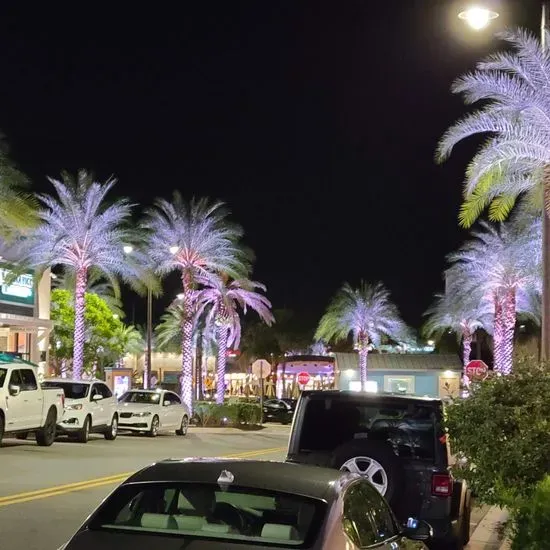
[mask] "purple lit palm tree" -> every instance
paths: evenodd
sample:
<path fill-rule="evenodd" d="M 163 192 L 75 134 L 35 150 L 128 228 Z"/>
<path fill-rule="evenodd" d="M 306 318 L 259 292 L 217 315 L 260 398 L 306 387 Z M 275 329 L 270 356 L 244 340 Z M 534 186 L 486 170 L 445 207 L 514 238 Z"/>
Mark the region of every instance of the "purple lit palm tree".
<path fill-rule="evenodd" d="M 474 301 L 490 303 L 493 309 L 494 370 L 509 375 L 513 367 L 514 334 L 518 312 L 530 314 L 533 306 L 533 296 L 541 296 L 541 274 L 542 256 L 540 247 L 541 231 L 541 221 L 538 216 L 528 219 L 515 217 L 514 221 L 496 228 L 485 223 L 481 224 L 481 230 L 473 232 L 473 239 L 465 244 L 459 251 L 449 256 L 450 261 L 454 263 L 457 269 L 462 270 L 464 283 L 463 295 Z"/>
<path fill-rule="evenodd" d="M 242 234 L 241 228 L 228 222 L 228 213 L 221 202 L 211 202 L 205 199 L 192 200 L 188 203 L 184 202 L 180 194 L 176 192 L 171 202 L 163 199 L 157 200 L 154 209 L 150 210 L 144 225 L 148 232 L 147 252 L 150 260 L 157 274 L 164 275 L 174 271 L 179 271 L 183 289 L 183 297 L 184 319 L 182 325 L 182 365 L 181 396 L 186 405 L 192 408 L 192 371 L 193 333 L 194 321 L 197 309 L 197 293 L 198 279 L 216 272 L 225 273 L 237 279 L 248 272 L 248 258 L 238 242 Z"/>
<path fill-rule="evenodd" d="M 407 327 L 401 319 L 396 306 L 391 302 L 389 293 L 380 282 L 372 285 L 361 281 L 359 288 L 353 288 L 347 283 L 339 290 L 329 305 L 326 312 L 321 319 L 315 334 L 315 339 L 329 342 L 335 340 L 345 340 L 351 332 L 359 357 L 360 374 L 362 389 L 366 390 L 368 350 L 371 344 L 375 346 L 380 344 L 382 337 L 386 336 L 395 340 L 409 340 L 409 333 Z"/>
<path fill-rule="evenodd" d="M 198 313 L 206 312 L 206 324 L 215 326 L 216 341 L 218 350 L 217 363 L 217 373 L 216 402 L 220 404 L 224 402 L 225 386 L 225 377 L 227 357 L 227 350 L 232 347 L 238 347 L 241 335 L 241 328 L 239 308 L 246 314 L 248 308 L 253 309 L 269 327 L 275 320 L 272 314 L 270 301 L 256 290 L 266 291 L 265 285 L 245 279 L 229 281 L 227 277 L 210 276 L 203 281 L 204 287 L 197 295 Z"/>
<path fill-rule="evenodd" d="M 75 177 L 63 172 L 61 181 L 49 178 L 57 194 L 57 198 L 47 195 L 38 196 L 43 206 L 39 211 L 40 224 L 26 242 L 27 263 L 37 267 L 61 266 L 75 273 L 75 313 L 73 375 L 77 379 L 81 378 L 83 367 L 85 335 L 85 293 L 87 286 L 89 273 L 92 268 L 102 272 L 110 279 L 118 275 L 129 279 L 131 275 L 122 248 L 122 243 L 131 239 L 123 224 L 129 221 L 132 206 L 125 200 L 120 200 L 108 207 L 105 203 L 106 196 L 116 182 L 113 178 L 104 183 L 94 182 L 91 174 L 82 169 Z"/>

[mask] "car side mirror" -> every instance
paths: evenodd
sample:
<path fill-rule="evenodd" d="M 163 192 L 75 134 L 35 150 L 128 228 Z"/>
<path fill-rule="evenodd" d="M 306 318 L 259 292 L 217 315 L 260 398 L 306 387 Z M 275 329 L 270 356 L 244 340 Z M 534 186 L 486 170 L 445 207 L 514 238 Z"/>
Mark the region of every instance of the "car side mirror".
<path fill-rule="evenodd" d="M 171 405 L 171 401 L 167 400 L 165 400 L 163 404 L 165 406 L 169 406 Z"/>
<path fill-rule="evenodd" d="M 403 535 L 410 540 L 417 541 L 426 541 L 433 538 L 433 529 L 431 525 L 426 521 L 420 520 L 413 518 L 409 518 L 403 530 Z"/>
<path fill-rule="evenodd" d="M 11 396 L 17 396 L 20 394 L 21 390 L 20 386 L 16 385 L 9 385 L 8 391 Z"/>
<path fill-rule="evenodd" d="M 94 396 L 92 398 L 93 401 L 98 401 L 104 398 L 103 397 L 101 394 L 94 394 Z"/>

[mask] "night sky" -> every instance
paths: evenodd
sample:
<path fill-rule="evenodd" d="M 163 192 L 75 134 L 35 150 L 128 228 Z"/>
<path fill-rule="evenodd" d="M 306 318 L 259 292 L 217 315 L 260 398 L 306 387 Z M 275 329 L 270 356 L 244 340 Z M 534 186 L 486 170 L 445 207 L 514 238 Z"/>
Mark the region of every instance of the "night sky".
<path fill-rule="evenodd" d="M 434 293 L 442 289 L 443 258 L 465 238 L 456 224 L 464 169 L 476 143 L 459 147 L 452 160 L 439 167 L 433 162 L 435 143 L 449 124 L 466 111 L 461 101 L 449 93 L 451 81 L 500 44 L 487 32 L 474 34 L 455 19 L 461 2 L 425 0 L 265 1 L 182 2 L 175 8 L 152 2 L 126 9 L 94 3 L 75 3 L 58 11 L 53 3 L 0 8 L 0 46 L 1 56 L 0 124 L 10 143 L 12 157 L 31 178 L 37 191 L 50 191 L 45 175 L 57 176 L 61 169 L 89 168 L 101 179 L 113 174 L 120 180 L 115 191 L 145 206 L 177 189 L 186 197 L 204 195 L 225 200 L 257 255 L 254 278 L 267 284 L 274 307 L 287 307 L 316 319 L 343 281 L 384 280 L 407 322 L 417 327 Z M 538 0 L 501 0 L 499 25 L 518 24 L 538 32 Z M 126 296 L 127 312 L 135 311 L 137 323 L 143 321 L 142 301 Z M 177 291 L 174 283 L 168 281 L 165 300 L 157 303 L 156 316 Z"/>

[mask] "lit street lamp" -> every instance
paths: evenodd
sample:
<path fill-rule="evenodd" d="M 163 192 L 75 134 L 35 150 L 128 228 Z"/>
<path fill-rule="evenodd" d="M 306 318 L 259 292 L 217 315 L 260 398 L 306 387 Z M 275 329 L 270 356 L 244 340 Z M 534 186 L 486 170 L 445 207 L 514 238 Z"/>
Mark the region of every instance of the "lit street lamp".
<path fill-rule="evenodd" d="M 471 7 L 459 13 L 458 17 L 466 22 L 469 26 L 475 30 L 481 30 L 488 26 L 492 20 L 497 18 L 500 15 L 496 12 L 482 7 Z"/>
<path fill-rule="evenodd" d="M 543 273 L 542 298 L 542 312 L 540 358 L 542 362 L 550 360 L 550 218 L 546 207 L 543 207 L 542 241 Z M 463 20 L 474 29 L 480 30 L 488 26 L 492 21 L 498 17 L 498 13 L 486 7 L 476 6 L 465 10 L 459 13 L 458 17 Z M 550 14 L 550 1 L 545 0 L 541 2 L 541 13 L 540 36 L 541 46 L 543 51 L 547 50 L 546 39 L 546 33 L 549 26 L 548 21 Z M 544 197 L 548 196 L 550 189 L 549 183 L 544 181 Z"/>

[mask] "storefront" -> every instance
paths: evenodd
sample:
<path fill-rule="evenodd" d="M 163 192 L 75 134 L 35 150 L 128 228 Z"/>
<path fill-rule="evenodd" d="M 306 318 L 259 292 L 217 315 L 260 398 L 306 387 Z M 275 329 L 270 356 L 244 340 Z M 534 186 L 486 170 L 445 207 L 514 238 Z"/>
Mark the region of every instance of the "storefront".
<path fill-rule="evenodd" d="M 335 370 L 335 360 L 333 356 L 315 356 L 302 355 L 287 357 L 276 366 L 276 389 L 278 398 L 297 398 L 301 390 L 318 390 L 333 389 L 336 383 Z"/>
<path fill-rule="evenodd" d="M 32 271 L 21 272 L 14 280 L 13 267 L 14 263 L 4 263 L 7 256 L 2 256 L 0 260 L 0 352 L 12 354 L 39 365 L 39 375 L 44 376 L 48 358 L 49 336 L 53 325 L 50 316 L 51 276 L 48 269 L 38 281 Z"/>

